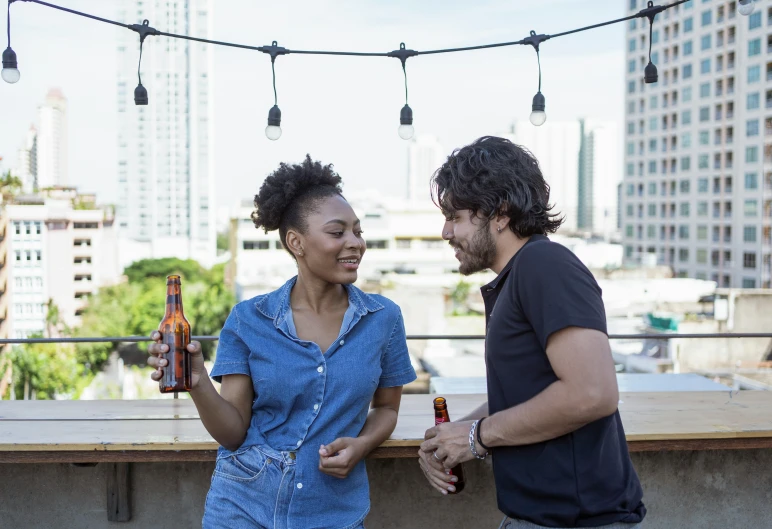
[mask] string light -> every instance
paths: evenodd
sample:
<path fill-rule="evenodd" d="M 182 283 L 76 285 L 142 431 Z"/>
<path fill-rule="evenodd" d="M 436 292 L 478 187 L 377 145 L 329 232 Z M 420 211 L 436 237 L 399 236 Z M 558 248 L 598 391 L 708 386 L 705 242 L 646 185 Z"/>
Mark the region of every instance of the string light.
<path fill-rule="evenodd" d="M 738 0 L 738 10 L 741 15 L 747 16 L 751 14 L 754 10 L 755 4 L 753 0 Z"/>
<path fill-rule="evenodd" d="M 303 54 L 372 57 L 388 57 L 400 59 L 405 83 L 405 103 L 400 112 L 400 125 L 397 132 L 402 139 L 409 140 L 414 135 L 413 112 L 408 103 L 408 91 L 406 67 L 407 59 L 414 56 L 457 52 L 518 45 L 531 45 L 536 51 L 539 77 L 537 94 L 533 97 L 530 120 L 533 125 L 540 126 L 546 121 L 545 98 L 541 91 L 541 70 L 539 45 L 547 40 L 638 18 L 648 18 L 650 22 L 649 61 L 644 72 L 644 82 L 653 84 L 658 78 L 656 66 L 651 61 L 651 38 L 655 16 L 665 10 L 677 6 L 691 0 L 677 0 L 669 4 L 655 6 L 651 0 L 647 2 L 647 7 L 634 14 L 621 18 L 551 35 L 539 34 L 531 31 L 529 36 L 521 40 L 465 47 L 419 51 L 407 49 L 402 42 L 399 49 L 387 53 L 307 50 L 292 50 L 278 46 L 275 40 L 271 46 L 253 46 L 175 34 L 159 31 L 149 26 L 149 22 L 145 19 L 142 24 L 127 24 L 107 19 L 38 0 L 8 0 L 8 47 L 3 53 L 2 79 L 9 83 L 16 83 L 20 77 L 16 55 L 10 44 L 10 7 L 13 2 L 20 1 L 34 3 L 80 16 L 126 28 L 138 33 L 140 38 L 140 49 L 138 71 L 138 85 L 135 90 L 135 105 L 148 105 L 147 89 L 142 85 L 140 71 L 141 59 L 144 40 L 148 35 L 163 36 L 262 52 L 270 55 L 271 60 L 274 96 L 274 106 L 270 108 L 265 133 L 270 140 L 278 140 L 281 135 L 281 111 L 278 106 L 276 87 L 275 60 L 278 55 Z M 740 14 L 749 15 L 754 9 L 754 0 L 738 0 Z"/>
<path fill-rule="evenodd" d="M 7 10 L 7 33 L 8 45 L 2 56 L 2 70 L 0 74 L 3 80 L 11 84 L 18 82 L 20 78 L 20 73 L 18 69 L 17 57 L 15 51 L 11 48 L 10 35 L 10 6 L 13 1 L 9 0 Z"/>

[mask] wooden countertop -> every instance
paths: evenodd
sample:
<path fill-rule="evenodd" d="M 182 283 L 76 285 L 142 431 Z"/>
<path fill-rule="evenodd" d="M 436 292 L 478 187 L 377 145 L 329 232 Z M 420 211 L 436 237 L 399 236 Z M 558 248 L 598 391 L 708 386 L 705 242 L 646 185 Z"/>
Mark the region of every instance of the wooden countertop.
<path fill-rule="evenodd" d="M 186 398 L 128 401 L 0 401 L 0 462 L 60 462 L 213 460 L 218 446 L 201 424 L 192 401 Z M 772 447 L 772 392 L 759 391 L 709 392 L 675 392 L 621 393 L 619 407 L 631 451 L 731 449 Z M 426 429 L 433 425 L 432 395 L 404 395 L 398 423 L 392 437 L 373 453 L 371 457 L 414 457 Z M 485 401 L 485 395 L 447 395 L 451 419 L 461 417 Z"/>

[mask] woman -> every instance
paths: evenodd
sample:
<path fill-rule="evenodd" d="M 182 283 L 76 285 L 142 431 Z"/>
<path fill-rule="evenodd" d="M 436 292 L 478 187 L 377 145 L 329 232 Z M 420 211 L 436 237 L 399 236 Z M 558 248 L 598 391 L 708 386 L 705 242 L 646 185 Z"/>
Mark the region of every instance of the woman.
<path fill-rule="evenodd" d="M 353 286 L 365 247 L 359 220 L 341 193 L 341 179 L 331 168 L 307 158 L 301 165 L 283 165 L 266 179 L 254 201 L 256 210 L 252 215 L 255 226 L 267 232 L 278 229 L 283 246 L 297 262 L 298 274 L 278 290 L 235 305 L 222 330 L 211 377 L 222 383 L 219 395 L 206 373 L 199 343 L 190 343 L 193 366 L 193 388 L 190 393 L 206 430 L 221 444 L 205 507 L 203 528 L 303 528 L 361 528 L 369 509 L 369 487 L 363 458 L 390 436 L 396 424 L 403 385 L 416 379 L 408 354 L 402 314 L 394 303 L 380 296 L 366 294 Z M 167 362 L 158 356 L 168 348 L 157 343 L 150 345 L 148 364 L 156 368 L 151 377 L 158 381 Z"/>

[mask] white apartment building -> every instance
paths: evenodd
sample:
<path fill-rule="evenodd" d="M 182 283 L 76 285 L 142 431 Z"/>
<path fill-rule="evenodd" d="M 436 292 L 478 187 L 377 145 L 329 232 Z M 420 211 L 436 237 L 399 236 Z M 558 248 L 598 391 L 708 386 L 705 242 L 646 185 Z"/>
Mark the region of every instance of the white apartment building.
<path fill-rule="evenodd" d="M 38 108 L 39 118 L 39 128 L 35 145 L 36 159 L 36 188 L 42 189 L 55 186 L 66 186 L 68 182 L 68 151 L 67 100 L 59 89 L 53 88 L 48 93 L 44 103 Z M 30 140 L 29 135 L 25 146 L 30 147 Z M 25 187 L 29 187 L 28 182 L 25 182 Z"/>
<path fill-rule="evenodd" d="M 142 82 L 149 94 L 148 106 L 135 106 L 133 96 L 137 81 L 138 39 L 135 33 L 123 30 L 118 33 L 117 101 L 118 121 L 118 201 L 116 214 L 120 237 L 120 258 L 122 267 L 142 258 L 178 257 L 195 259 L 205 266 L 212 266 L 216 255 L 216 240 L 213 130 L 213 46 L 188 40 L 149 36 L 144 43 L 141 67 Z M 147 18 L 153 28 L 172 33 L 211 38 L 213 30 L 213 0 L 153 0 L 141 2 L 122 0 L 117 17 L 130 23 L 140 23 Z"/>
<path fill-rule="evenodd" d="M 444 219 L 436 207 L 431 204 L 414 204 L 404 200 L 388 200 L 348 197 L 361 221 L 367 248 L 365 256 L 359 270 L 360 280 L 376 279 L 387 273 L 439 275 L 458 271 L 458 262 L 450 245 L 440 237 Z M 261 230 L 256 229 L 250 217 L 253 207 L 245 205 L 234 215 L 236 227 L 235 245 L 236 281 L 238 299 L 246 299 L 277 288 L 298 271 L 295 262 L 282 246 L 277 230 L 266 234 Z"/>
<path fill-rule="evenodd" d="M 22 181 L 24 193 L 32 193 L 37 187 L 37 131 L 33 124 L 25 135 L 24 144 L 17 150 L 17 159 L 16 168 L 11 172 Z"/>
<path fill-rule="evenodd" d="M 626 98 L 625 161 L 621 217 L 626 261 L 639 263 L 649 259 L 672 267 L 679 277 L 714 280 L 720 287 L 769 288 L 772 269 L 772 7 L 768 2 L 756 2 L 754 14 L 741 16 L 736 0 L 693 0 L 657 15 L 652 36 L 652 60 L 658 68 L 659 83 L 643 84 L 644 68 L 648 62 L 649 21 L 637 19 L 628 22 L 626 37 Z M 645 7 L 643 0 L 627 0 L 628 14 Z"/>
<path fill-rule="evenodd" d="M 121 276 L 117 255 L 117 239 L 114 231 L 112 214 L 100 209 L 74 209 L 73 200 L 80 199 L 72 189 L 58 189 L 50 192 L 47 197 L 20 197 L 13 203 L 4 205 L 2 215 L 6 233 L 0 245 L 0 288 L 3 292 L 0 303 L 0 315 L 4 315 L 3 330 L 6 337 L 21 338 L 44 331 L 47 308 L 50 299 L 58 307 L 63 321 L 71 326 L 79 325 L 79 317 L 88 299 L 99 287 L 117 283 Z"/>

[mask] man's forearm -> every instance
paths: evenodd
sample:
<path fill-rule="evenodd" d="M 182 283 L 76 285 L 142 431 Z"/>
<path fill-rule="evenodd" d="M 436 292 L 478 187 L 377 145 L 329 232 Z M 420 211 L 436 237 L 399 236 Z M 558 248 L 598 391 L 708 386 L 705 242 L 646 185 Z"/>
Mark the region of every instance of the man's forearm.
<path fill-rule="evenodd" d="M 488 403 L 486 402 L 481 405 L 477 408 L 465 416 L 458 421 L 463 421 L 476 420 L 485 417 L 489 415 Z"/>
<path fill-rule="evenodd" d="M 483 443 L 488 447 L 526 445 L 553 439 L 574 431 L 597 419 L 610 415 L 616 410 L 616 401 L 612 404 L 609 399 L 580 397 L 565 382 L 558 380 L 533 398 L 521 404 L 494 414 L 485 420 L 481 429 Z"/>

